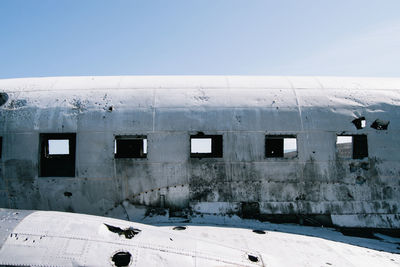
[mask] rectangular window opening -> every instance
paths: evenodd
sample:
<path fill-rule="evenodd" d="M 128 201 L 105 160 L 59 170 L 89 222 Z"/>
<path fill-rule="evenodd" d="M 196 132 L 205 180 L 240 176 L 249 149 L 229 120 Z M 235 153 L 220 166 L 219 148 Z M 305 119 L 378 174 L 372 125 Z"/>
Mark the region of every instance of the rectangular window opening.
<path fill-rule="evenodd" d="M 266 136 L 265 143 L 265 157 L 268 158 L 293 158 L 297 157 L 297 140 L 296 136 L 273 135 L 268 135 L 270 136 Z"/>
<path fill-rule="evenodd" d="M 147 137 L 145 136 L 116 136 L 114 146 L 114 154 L 115 158 L 146 158 L 147 156 Z"/>
<path fill-rule="evenodd" d="M 39 172 L 41 177 L 75 177 L 75 165 L 76 135 L 75 133 L 51 134 L 44 133 L 40 135 L 40 166 Z"/>
<path fill-rule="evenodd" d="M 338 135 L 337 138 L 336 145 L 337 155 L 339 158 L 356 159 L 361 159 L 367 157 L 368 157 L 368 149 L 367 136 L 365 135 Z"/>
<path fill-rule="evenodd" d="M 190 141 L 191 149 L 190 156 L 193 158 L 216 158 L 223 157 L 223 150 L 222 135 L 193 135 L 190 137 Z"/>
<path fill-rule="evenodd" d="M 2 145 L 3 141 L 2 143 L 2 137 L 0 137 L 0 160 L 2 157 Z"/>

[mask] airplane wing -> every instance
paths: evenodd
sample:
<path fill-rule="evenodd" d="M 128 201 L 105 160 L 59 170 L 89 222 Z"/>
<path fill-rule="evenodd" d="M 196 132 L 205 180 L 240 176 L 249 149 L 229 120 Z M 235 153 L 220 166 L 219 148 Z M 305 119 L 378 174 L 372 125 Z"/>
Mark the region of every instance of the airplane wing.
<path fill-rule="evenodd" d="M 198 238 L 170 229 L 162 229 L 152 226 L 109 218 L 88 215 L 48 211 L 31 211 L 0 209 L 0 266 L 264 266 L 261 257 L 257 252 L 244 250 L 227 246 Z"/>

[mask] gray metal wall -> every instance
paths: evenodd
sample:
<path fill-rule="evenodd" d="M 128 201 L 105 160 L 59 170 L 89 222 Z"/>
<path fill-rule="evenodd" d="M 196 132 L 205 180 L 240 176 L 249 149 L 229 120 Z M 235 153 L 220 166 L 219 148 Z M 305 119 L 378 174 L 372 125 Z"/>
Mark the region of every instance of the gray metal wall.
<path fill-rule="evenodd" d="M 112 89 L 91 87 L 83 83 L 70 89 L 37 90 L 23 85 L 26 80 L 20 79 L 7 88 L 7 81 L 0 85 L 10 98 L 0 109 L 0 134 L 3 138 L 0 179 L 0 206 L 8 208 L 58 210 L 104 215 L 126 199 L 135 204 L 166 207 L 175 210 L 191 207 L 192 211 L 206 213 L 240 213 L 243 203 L 258 203 L 260 214 L 330 214 L 334 225 L 399 228 L 400 170 L 400 91 L 396 89 L 334 88 L 264 88 L 260 85 L 243 88 L 231 83 L 229 88 L 208 88 L 204 85 L 181 88 L 122 88 Z M 76 177 L 39 177 L 39 133 L 76 133 Z M 198 132 L 223 135 L 223 158 L 190 158 L 190 135 Z M 148 139 L 148 154 L 146 159 L 114 159 L 114 139 L 116 135 L 146 135 Z M 336 158 L 336 134 L 367 134 L 369 157 L 361 160 Z M 297 136 L 298 156 L 292 159 L 264 157 L 266 134 L 292 134 Z M 390 121 L 388 130 L 377 130 L 369 127 L 376 118 Z M 360 116 L 366 117 L 367 127 L 358 131 L 351 121 Z"/>

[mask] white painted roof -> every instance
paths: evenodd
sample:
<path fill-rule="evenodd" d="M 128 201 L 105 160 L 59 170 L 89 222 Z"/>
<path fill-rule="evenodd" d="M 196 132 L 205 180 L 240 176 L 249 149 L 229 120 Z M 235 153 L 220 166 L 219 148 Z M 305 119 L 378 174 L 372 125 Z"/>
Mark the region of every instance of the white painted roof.
<path fill-rule="evenodd" d="M 231 88 L 250 88 L 277 89 L 360 89 L 364 90 L 373 89 L 400 90 L 400 78 L 374 78 L 352 77 L 330 77 L 262 76 L 83 76 L 79 77 L 55 77 L 4 79 L 0 80 L 0 91 L 37 91 L 60 90 L 127 89 L 157 89 L 162 88 L 171 89 L 194 88 L 222 89 Z"/>
<path fill-rule="evenodd" d="M 61 77 L 8 79 L 0 80 L 0 90 L 9 94 L 9 103 L 1 107 L 8 109 L 15 109 L 21 106 L 45 108 L 69 108 L 76 109 L 78 103 L 79 108 L 95 110 L 100 109 L 104 106 L 114 106 L 115 110 L 143 108 L 187 108 L 191 109 L 212 107 L 219 108 L 288 108 L 295 111 L 301 107 L 321 107 L 325 109 L 335 107 L 360 107 L 373 106 L 383 108 L 400 106 L 400 78 L 359 78 L 337 77 L 289 77 L 267 76 L 109 76 L 99 77 Z"/>

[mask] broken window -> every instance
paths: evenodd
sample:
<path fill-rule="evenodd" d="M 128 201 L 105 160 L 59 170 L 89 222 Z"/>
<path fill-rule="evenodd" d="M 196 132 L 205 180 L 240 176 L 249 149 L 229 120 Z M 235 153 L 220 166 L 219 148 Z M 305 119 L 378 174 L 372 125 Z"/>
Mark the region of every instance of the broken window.
<path fill-rule="evenodd" d="M 191 152 L 190 156 L 193 158 L 214 157 L 215 158 L 222 157 L 223 155 L 223 148 L 222 135 L 208 135 L 201 134 L 197 135 L 192 135 L 190 138 L 191 148 Z"/>
<path fill-rule="evenodd" d="M 336 146 L 337 152 L 337 154 L 339 158 L 346 158 L 361 159 L 367 157 L 368 157 L 368 149 L 367 136 L 365 135 L 339 135 L 341 136 L 337 136 Z"/>
<path fill-rule="evenodd" d="M 297 156 L 297 141 L 296 136 L 292 135 L 286 136 L 288 135 L 268 135 L 265 139 L 265 157 L 268 158 L 293 158 Z"/>
<path fill-rule="evenodd" d="M 355 118 L 352 122 L 355 126 L 358 129 L 362 129 L 366 127 L 366 122 L 365 117 L 361 117 L 356 119 Z"/>
<path fill-rule="evenodd" d="M 40 134 L 40 177 L 75 177 L 75 155 L 76 133 L 69 133 L 67 134 Z"/>
<path fill-rule="evenodd" d="M 115 158 L 146 158 L 147 156 L 147 137 L 145 136 L 117 136 L 115 139 L 115 145 L 114 150 Z"/>

